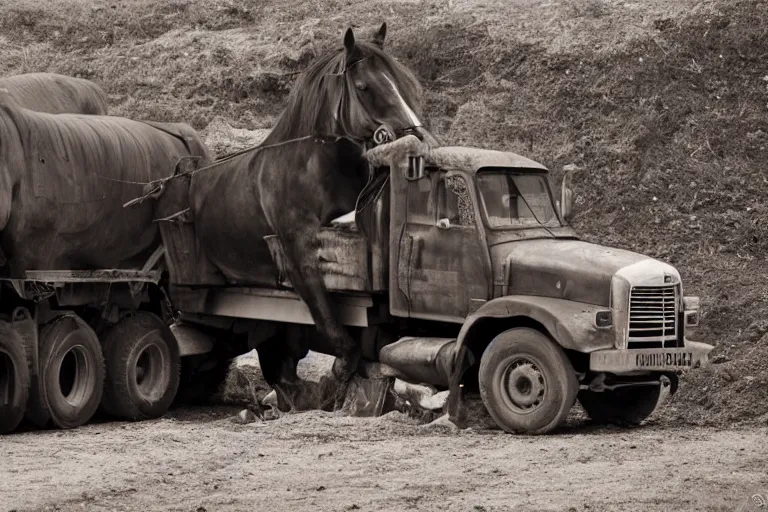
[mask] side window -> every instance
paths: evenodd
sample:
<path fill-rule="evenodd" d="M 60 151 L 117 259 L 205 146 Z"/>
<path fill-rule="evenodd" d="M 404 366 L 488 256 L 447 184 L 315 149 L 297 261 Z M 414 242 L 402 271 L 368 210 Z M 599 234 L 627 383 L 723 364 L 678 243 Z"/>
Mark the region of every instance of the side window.
<path fill-rule="evenodd" d="M 464 178 L 458 175 L 441 178 L 438 188 L 438 202 L 439 206 L 438 219 L 449 219 L 450 225 L 469 226 L 474 226 L 474 213 L 471 200 L 466 182 Z"/>
<path fill-rule="evenodd" d="M 407 189 L 407 199 L 408 221 L 426 224 L 434 224 L 434 216 L 430 207 L 430 194 L 432 187 L 432 181 L 427 178 L 414 181 L 408 182 Z"/>

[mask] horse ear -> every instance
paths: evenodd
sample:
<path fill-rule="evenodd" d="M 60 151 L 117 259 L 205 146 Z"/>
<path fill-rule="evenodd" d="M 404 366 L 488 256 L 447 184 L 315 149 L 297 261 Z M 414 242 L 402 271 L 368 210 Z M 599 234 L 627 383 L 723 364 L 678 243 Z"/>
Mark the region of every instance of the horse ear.
<path fill-rule="evenodd" d="M 387 31 L 387 25 L 385 21 L 374 35 L 373 40 L 374 44 L 381 49 L 383 49 Z"/>
<path fill-rule="evenodd" d="M 355 45 L 355 38 L 353 33 L 352 28 L 348 28 L 345 34 L 344 39 L 344 45 L 346 50 L 349 55 L 354 51 Z"/>

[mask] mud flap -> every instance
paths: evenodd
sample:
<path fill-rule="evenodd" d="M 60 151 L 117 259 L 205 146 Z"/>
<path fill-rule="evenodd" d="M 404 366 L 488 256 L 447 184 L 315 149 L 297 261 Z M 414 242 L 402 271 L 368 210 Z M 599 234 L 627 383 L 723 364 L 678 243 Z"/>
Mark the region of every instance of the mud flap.
<path fill-rule="evenodd" d="M 342 409 L 346 415 L 361 417 L 373 417 L 380 416 L 394 410 L 395 401 L 392 391 L 395 379 L 391 377 L 373 378 L 364 378 L 355 374 L 348 386 Z"/>

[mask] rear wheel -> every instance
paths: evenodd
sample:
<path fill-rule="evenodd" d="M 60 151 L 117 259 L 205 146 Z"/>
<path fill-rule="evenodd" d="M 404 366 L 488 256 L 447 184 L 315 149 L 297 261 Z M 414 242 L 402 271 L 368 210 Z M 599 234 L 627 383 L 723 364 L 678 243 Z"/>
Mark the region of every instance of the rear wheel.
<path fill-rule="evenodd" d="M 105 411 L 122 419 L 137 420 L 160 417 L 167 412 L 178 390 L 180 374 L 180 357 L 178 343 L 170 330 L 158 316 L 147 312 L 139 311 L 125 317 L 109 330 L 105 338 L 104 347 L 107 369 L 107 377 L 102 405 Z"/>
<path fill-rule="evenodd" d="M 45 426 L 50 419 L 59 428 L 75 428 L 88 422 L 97 410 L 102 397 L 104 378 L 104 361 L 99 341 L 93 330 L 78 317 L 74 315 L 66 315 L 58 318 L 43 328 L 40 335 L 39 360 L 39 390 L 31 399 L 27 416 L 31 421 L 39 426 Z"/>
<path fill-rule="evenodd" d="M 584 390 L 579 393 L 578 397 L 581 404 L 591 419 L 597 423 L 627 426 L 638 425 L 653 413 L 658 404 L 661 392 L 661 384 L 642 386 L 631 386 L 598 392 Z"/>
<path fill-rule="evenodd" d="M 576 399 L 578 384 L 572 365 L 561 348 L 541 332 L 528 328 L 514 328 L 499 334 L 486 349 L 481 359 L 479 378 L 481 396 L 490 415 L 503 430 L 510 432 L 537 434 L 548 433 L 564 421 Z"/>
<path fill-rule="evenodd" d="M 8 433 L 14 430 L 23 419 L 28 398 L 30 383 L 30 376 L 27 355 L 20 335 L 4 323 L 0 323 L 0 434 Z"/>

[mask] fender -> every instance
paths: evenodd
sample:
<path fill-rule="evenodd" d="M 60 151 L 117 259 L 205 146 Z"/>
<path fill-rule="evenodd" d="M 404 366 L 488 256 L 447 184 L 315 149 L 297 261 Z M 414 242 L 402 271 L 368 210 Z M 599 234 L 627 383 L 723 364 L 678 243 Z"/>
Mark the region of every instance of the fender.
<path fill-rule="evenodd" d="M 556 298 L 521 295 L 511 295 L 491 300 L 467 317 L 459 333 L 456 345 L 454 365 L 454 379 L 460 379 L 464 372 L 475 363 L 481 354 L 474 354 L 472 348 L 477 336 L 480 324 L 487 319 L 530 319 L 543 326 L 554 340 L 563 348 L 585 353 L 589 353 L 597 350 L 614 348 L 614 327 L 598 328 L 595 323 L 595 316 L 598 311 L 605 311 L 606 307 Z M 491 339 L 479 341 L 486 344 L 490 343 Z"/>
<path fill-rule="evenodd" d="M 447 407 L 450 420 L 458 426 L 466 425 L 467 408 L 463 406 L 464 400 L 463 379 L 468 370 L 476 365 L 485 348 L 497 334 L 515 326 L 528 325 L 532 322 L 539 323 L 562 348 L 588 353 L 603 349 L 611 349 L 615 347 L 614 327 L 598 328 L 595 324 L 595 314 L 606 307 L 555 298 L 521 295 L 512 295 L 492 299 L 466 318 L 457 338 L 449 384 L 449 397 Z M 490 330 L 486 329 L 488 319 L 496 321 Z"/>

